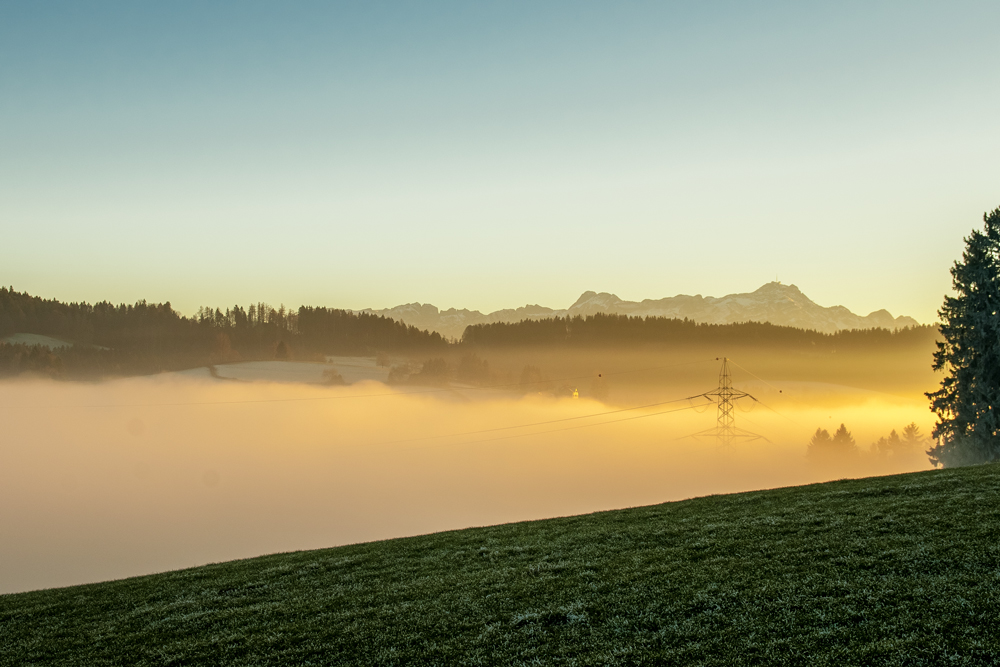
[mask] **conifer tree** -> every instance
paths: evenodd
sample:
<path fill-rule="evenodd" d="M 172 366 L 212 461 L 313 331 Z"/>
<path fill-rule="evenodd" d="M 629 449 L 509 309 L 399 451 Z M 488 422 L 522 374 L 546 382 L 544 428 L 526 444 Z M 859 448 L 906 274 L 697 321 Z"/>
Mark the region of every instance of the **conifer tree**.
<path fill-rule="evenodd" d="M 906 445 L 911 446 L 924 443 L 926 439 L 924 438 L 915 422 L 912 422 L 903 428 L 902 441 Z"/>
<path fill-rule="evenodd" d="M 870 449 L 875 454 L 883 457 L 896 455 L 902 448 L 903 443 L 898 433 L 893 428 L 888 437 L 880 437 L 878 441 L 873 444 Z"/>
<path fill-rule="evenodd" d="M 841 424 L 832 437 L 826 429 L 818 428 L 810 441 L 807 451 L 807 456 L 813 460 L 827 462 L 838 460 L 847 460 L 857 455 L 858 451 L 855 440 L 844 424 Z"/>
<path fill-rule="evenodd" d="M 938 420 L 932 433 L 937 442 L 927 453 L 934 465 L 953 466 L 993 461 L 1000 458 L 1000 370 L 1000 208 L 984 215 L 984 230 L 975 230 L 965 239 L 966 247 L 961 260 L 956 262 L 951 270 L 954 297 L 946 296 L 940 312 L 942 341 L 934 355 L 933 369 L 947 372 L 939 390 L 927 394 Z"/>
<path fill-rule="evenodd" d="M 831 440 L 832 445 L 839 451 L 845 452 L 850 452 L 856 449 L 856 442 L 851 433 L 846 428 L 845 424 L 842 423 L 833 436 Z"/>

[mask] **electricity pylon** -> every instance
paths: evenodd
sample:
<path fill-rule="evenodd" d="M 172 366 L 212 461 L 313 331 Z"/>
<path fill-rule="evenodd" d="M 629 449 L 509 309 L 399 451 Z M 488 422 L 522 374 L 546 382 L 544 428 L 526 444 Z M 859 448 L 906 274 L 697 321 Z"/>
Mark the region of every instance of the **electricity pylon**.
<path fill-rule="evenodd" d="M 713 429 L 694 434 L 694 437 L 714 436 L 721 446 L 731 446 L 735 440 L 741 440 L 747 442 L 760 439 L 767 441 L 763 436 L 735 427 L 735 401 L 748 397 L 757 403 L 757 399 L 750 394 L 733 388 L 727 358 L 723 357 L 719 378 L 719 387 L 715 390 L 701 395 L 717 401 L 717 426 Z"/>

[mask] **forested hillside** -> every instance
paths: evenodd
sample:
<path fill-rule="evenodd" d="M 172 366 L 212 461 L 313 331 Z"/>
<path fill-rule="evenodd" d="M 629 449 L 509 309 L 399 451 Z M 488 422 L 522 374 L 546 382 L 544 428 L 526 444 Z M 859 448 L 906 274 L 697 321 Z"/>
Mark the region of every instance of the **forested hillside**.
<path fill-rule="evenodd" d="M 0 376 L 33 372 L 60 377 L 84 377 L 151 373 L 242 360 L 281 359 L 315 359 L 327 354 L 373 354 L 377 351 L 408 352 L 432 351 L 448 345 L 439 334 L 426 332 L 384 317 L 325 308 L 276 309 L 263 303 L 223 310 L 203 308 L 191 319 L 174 311 L 170 303 L 152 304 L 142 301 L 132 305 L 66 303 L 37 297 L 0 287 L 0 338 L 15 333 L 37 333 L 66 341 L 73 346 L 54 350 L 36 346 L 0 343 Z"/>
<path fill-rule="evenodd" d="M 765 347 L 779 347 L 841 349 L 867 349 L 913 345 L 925 345 L 937 337 L 937 327 L 928 325 L 912 327 L 892 331 L 885 329 L 850 330 L 828 333 L 760 322 L 725 324 L 698 323 L 692 320 L 597 313 L 593 315 L 537 320 L 524 320 L 514 323 L 493 323 L 472 325 L 466 328 L 461 343 L 472 346 L 497 347 L 535 346 L 572 347 L 651 344 L 666 345 L 685 345 L 695 343 L 735 343 Z"/>

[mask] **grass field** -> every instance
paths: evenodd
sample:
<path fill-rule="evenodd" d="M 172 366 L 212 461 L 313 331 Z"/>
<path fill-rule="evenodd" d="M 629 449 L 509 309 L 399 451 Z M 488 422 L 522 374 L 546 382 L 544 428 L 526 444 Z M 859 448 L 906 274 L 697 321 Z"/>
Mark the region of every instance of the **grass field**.
<path fill-rule="evenodd" d="M 990 665 L 1000 660 L 1000 466 L 980 466 L 695 499 L 654 506 L 257 558 L 107 583 L 0 596 L 0 664 L 5 665 L 451 665 L 751 665 L 755 664 L 904 665 Z"/>

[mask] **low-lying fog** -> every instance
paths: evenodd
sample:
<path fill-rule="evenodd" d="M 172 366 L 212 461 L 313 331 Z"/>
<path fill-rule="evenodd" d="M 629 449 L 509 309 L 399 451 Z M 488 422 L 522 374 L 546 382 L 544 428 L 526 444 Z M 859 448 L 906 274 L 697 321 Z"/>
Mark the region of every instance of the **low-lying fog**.
<path fill-rule="evenodd" d="M 390 387 L 371 380 L 340 388 L 277 382 L 227 382 L 183 373 L 89 384 L 26 380 L 0 383 L 0 414 L 4 422 L 0 457 L 0 593 L 91 582 L 282 551 L 318 548 L 443 530 L 628 507 L 705 495 L 931 467 L 922 453 L 886 458 L 867 453 L 871 442 L 914 421 L 926 435 L 933 422 L 925 400 L 804 383 L 773 386 L 741 384 L 770 406 L 737 413 L 737 425 L 770 438 L 721 449 L 714 441 L 683 437 L 715 426 L 716 407 L 707 404 L 696 410 L 684 402 L 584 419 L 569 419 L 621 408 L 592 400 L 469 389 L 456 391 Z M 833 432 L 842 421 L 852 432 L 862 453 L 849 461 L 820 463 L 806 458 L 806 445 L 818 426 Z M 518 429 L 487 430 L 556 420 L 569 420 Z M 706 391 L 715 383 L 717 368 L 706 371 Z M 664 390 L 657 400 L 669 400 L 686 394 Z M 620 421 L 669 409 L 674 412 Z"/>

